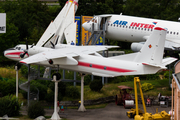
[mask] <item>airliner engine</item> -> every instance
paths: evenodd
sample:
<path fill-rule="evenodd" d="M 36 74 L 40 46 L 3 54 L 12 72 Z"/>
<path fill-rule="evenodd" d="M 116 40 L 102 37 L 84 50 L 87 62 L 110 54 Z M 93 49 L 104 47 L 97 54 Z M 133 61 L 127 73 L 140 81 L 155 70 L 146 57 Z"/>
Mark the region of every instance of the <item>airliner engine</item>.
<path fill-rule="evenodd" d="M 139 42 L 141 43 L 132 43 L 131 46 L 131 50 L 135 52 L 139 52 L 143 46 L 144 44 L 144 42 Z"/>

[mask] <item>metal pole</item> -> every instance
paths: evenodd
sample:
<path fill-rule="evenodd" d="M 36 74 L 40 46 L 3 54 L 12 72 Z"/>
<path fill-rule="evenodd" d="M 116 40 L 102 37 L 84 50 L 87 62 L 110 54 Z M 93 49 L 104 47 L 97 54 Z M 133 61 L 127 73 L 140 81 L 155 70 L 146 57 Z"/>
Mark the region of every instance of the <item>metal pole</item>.
<path fill-rule="evenodd" d="M 76 80 L 76 72 L 74 72 L 74 80 Z M 76 82 L 74 82 L 74 87 L 76 87 Z"/>
<path fill-rule="evenodd" d="M 137 90 L 137 86 L 136 82 L 138 78 L 139 77 L 135 77 L 134 80 L 134 84 L 135 94 L 135 98 L 136 110 L 136 115 L 139 115 L 138 106 L 138 99 Z"/>
<path fill-rule="evenodd" d="M 86 111 L 86 110 L 84 106 L 84 76 L 86 75 L 81 75 L 81 104 L 78 110 L 78 111 L 82 111 L 82 112 Z"/>
<path fill-rule="evenodd" d="M 94 79 L 94 76 L 92 74 L 91 76 L 91 81 L 95 80 Z"/>
<path fill-rule="evenodd" d="M 16 98 L 18 98 L 18 66 L 15 66 L 16 74 Z"/>
<path fill-rule="evenodd" d="M 28 92 L 27 97 L 28 101 L 28 105 L 29 107 L 30 94 L 30 65 L 28 65 Z"/>
<path fill-rule="evenodd" d="M 105 45 L 105 18 L 103 18 L 103 45 Z M 102 83 L 104 86 L 104 77 L 102 77 Z M 105 51 L 103 51 L 103 57 L 105 57 Z"/>
<path fill-rule="evenodd" d="M 54 103 L 54 112 L 51 118 L 53 120 L 57 120 L 61 119 L 58 114 L 57 108 L 57 104 L 58 90 L 58 82 L 61 80 L 57 81 L 56 78 L 56 76 L 53 76 L 53 80 L 51 81 L 55 82 L 55 90 Z"/>

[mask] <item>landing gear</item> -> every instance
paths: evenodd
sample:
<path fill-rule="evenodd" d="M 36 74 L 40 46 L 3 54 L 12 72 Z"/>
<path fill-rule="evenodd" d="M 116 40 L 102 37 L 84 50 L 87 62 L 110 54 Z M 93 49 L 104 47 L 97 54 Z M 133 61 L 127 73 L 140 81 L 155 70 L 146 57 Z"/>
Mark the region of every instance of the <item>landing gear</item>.
<path fill-rule="evenodd" d="M 21 67 L 21 65 L 18 61 L 15 66 L 16 70 L 19 70 Z"/>
<path fill-rule="evenodd" d="M 59 73 L 55 73 L 51 76 L 54 77 L 52 76 L 56 76 L 56 80 L 60 80 L 61 78 L 61 74 Z"/>

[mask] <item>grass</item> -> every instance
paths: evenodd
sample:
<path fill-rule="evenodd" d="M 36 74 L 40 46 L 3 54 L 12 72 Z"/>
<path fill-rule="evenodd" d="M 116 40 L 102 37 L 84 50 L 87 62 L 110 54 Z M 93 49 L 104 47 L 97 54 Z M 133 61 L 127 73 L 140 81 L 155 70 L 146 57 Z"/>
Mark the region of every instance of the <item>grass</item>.
<path fill-rule="evenodd" d="M 16 72 L 14 68 L 12 67 L 5 67 L 7 68 L 3 67 L 0 67 L 0 77 L 5 78 L 15 78 L 16 76 Z M 20 71 L 18 75 L 19 78 L 23 78 L 21 74 L 20 75 Z"/>
<path fill-rule="evenodd" d="M 124 85 L 134 88 L 134 81 L 128 81 L 128 82 L 112 83 L 111 83 L 104 85 L 100 92 L 91 91 L 91 88 L 90 90 L 89 85 L 85 85 L 84 88 L 84 99 L 87 100 L 91 99 L 92 100 L 104 97 L 112 96 L 116 96 L 114 95 L 119 94 L 119 88 L 116 86 Z M 143 92 L 144 95 L 155 96 L 157 96 L 159 92 L 160 93 L 163 95 L 167 95 L 170 96 L 171 94 L 171 89 L 169 87 L 169 80 L 167 79 L 160 80 L 160 79 L 158 80 L 141 80 L 141 86 L 144 83 L 150 83 L 152 84 L 154 88 L 153 89 L 146 92 Z M 79 91 L 81 91 L 81 90 L 80 86 L 76 86 Z M 66 98 L 62 100 L 64 100 L 65 101 L 69 99 L 67 98 Z M 134 90 L 130 93 L 134 94 Z M 139 94 L 139 90 L 138 88 L 138 92 Z"/>
<path fill-rule="evenodd" d="M 117 94 L 119 94 L 119 90 L 117 86 L 124 85 L 134 88 L 134 83 L 133 78 L 131 81 L 115 83 L 109 83 L 104 85 L 100 92 L 91 91 L 89 87 L 89 85 L 85 85 L 84 88 L 84 99 L 87 100 L 92 100 L 104 97 L 113 96 L 114 96 Z M 165 79 L 161 80 L 160 79 L 156 80 L 147 80 L 139 79 L 141 80 L 141 84 L 146 83 L 151 83 L 153 86 L 155 88 L 146 92 L 143 92 L 144 95 L 155 96 L 157 96 L 159 92 L 160 93 L 163 95 L 171 95 L 171 90 L 169 87 L 169 79 Z M 0 67 L 0 77 L 7 78 L 15 78 L 16 74 L 15 72 L 16 72 L 13 67 L 8 67 L 6 68 Z M 102 108 L 106 107 L 107 104 L 99 104 L 101 105 L 96 105 L 86 106 L 86 109 L 93 109 Z M 19 100 L 25 104 L 26 104 L 27 100 L 23 98 L 22 94 L 19 93 Z M 29 120 L 33 120 L 26 116 L 16 116 L 20 119 Z M 63 101 L 79 100 L 81 99 L 74 99 L 65 97 L 64 96 Z M 78 109 L 77 105 L 76 107 L 68 107 L 68 109 Z M 77 85 L 78 86 L 76 86 L 80 93 L 81 90 L 81 87 Z M 19 78 L 23 78 L 19 71 Z M 50 116 L 46 116 L 46 118 L 50 118 Z M 132 94 L 134 94 L 134 91 L 131 91 Z M 62 119 L 65 120 L 67 119 Z M 139 93 L 139 90 L 138 91 Z"/>

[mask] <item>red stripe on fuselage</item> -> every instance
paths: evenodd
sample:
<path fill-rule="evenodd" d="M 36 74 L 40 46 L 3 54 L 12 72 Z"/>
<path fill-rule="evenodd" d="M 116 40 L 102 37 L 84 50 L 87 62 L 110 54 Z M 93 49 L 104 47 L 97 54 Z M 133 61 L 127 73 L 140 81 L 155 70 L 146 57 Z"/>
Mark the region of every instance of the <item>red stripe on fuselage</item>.
<path fill-rule="evenodd" d="M 133 72 L 136 70 L 130 70 L 118 68 L 106 66 L 94 64 L 82 62 L 79 61 L 78 64 L 80 66 L 88 67 L 98 69 L 110 71 L 117 72 Z"/>
<path fill-rule="evenodd" d="M 18 55 L 22 53 L 25 53 L 23 52 L 11 52 L 13 53 L 8 53 L 5 55 Z"/>
<path fill-rule="evenodd" d="M 18 55 L 18 57 L 21 53 L 25 53 L 23 52 L 14 52 L 10 53 L 6 53 L 5 55 Z M 26 53 L 26 54 L 28 57 L 30 56 Z"/>

